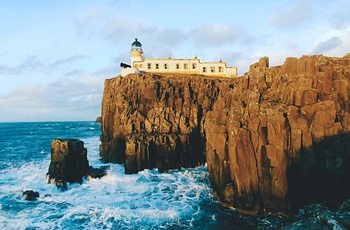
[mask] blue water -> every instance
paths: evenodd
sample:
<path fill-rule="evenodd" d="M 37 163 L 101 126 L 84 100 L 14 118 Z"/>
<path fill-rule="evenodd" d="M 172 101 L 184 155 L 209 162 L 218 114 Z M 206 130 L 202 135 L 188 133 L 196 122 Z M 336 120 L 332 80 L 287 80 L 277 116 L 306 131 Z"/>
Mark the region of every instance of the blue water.
<path fill-rule="evenodd" d="M 100 160 L 99 149 L 100 124 L 93 122 L 39 122 L 35 123 L 0 123 L 0 229 L 202 229 L 255 229 L 259 226 L 263 229 L 274 229 L 277 223 L 269 217 L 255 217 L 243 216 L 232 210 L 221 208 L 214 196 L 208 180 L 208 172 L 205 166 L 192 169 L 175 170 L 165 173 L 160 173 L 156 170 L 145 170 L 135 175 L 125 175 L 123 165 L 111 164 L 107 175 L 100 179 L 85 179 L 82 184 L 68 184 L 68 191 L 61 192 L 53 184 L 47 184 L 45 178 L 50 162 L 51 141 L 55 138 L 76 138 L 82 140 L 88 151 L 88 159 L 91 166 L 96 167 L 104 165 Z M 21 197 L 24 190 L 39 191 L 40 197 L 34 201 L 24 201 Z"/>

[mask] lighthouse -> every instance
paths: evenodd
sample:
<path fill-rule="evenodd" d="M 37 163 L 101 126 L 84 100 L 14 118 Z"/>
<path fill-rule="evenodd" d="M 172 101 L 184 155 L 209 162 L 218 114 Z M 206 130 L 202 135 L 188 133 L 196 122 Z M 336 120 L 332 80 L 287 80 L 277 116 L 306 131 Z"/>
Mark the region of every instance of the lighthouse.
<path fill-rule="evenodd" d="M 119 66 L 123 67 L 121 74 L 122 78 L 129 74 L 138 74 L 146 72 L 150 73 L 169 74 L 184 74 L 189 75 L 194 74 L 210 76 L 223 77 L 238 77 L 238 71 L 237 67 L 233 67 L 227 66 L 226 62 L 223 62 L 221 59 L 217 62 L 201 62 L 199 58 L 196 56 L 193 58 L 185 58 L 175 59 L 169 56 L 168 58 L 146 58 L 143 54 L 142 44 L 141 44 L 136 37 L 135 40 L 131 43 L 130 58 L 130 65 L 123 63 Z"/>
<path fill-rule="evenodd" d="M 136 62 L 143 62 L 144 60 L 144 58 L 142 49 L 142 45 L 135 37 L 135 40 L 131 45 L 130 57 L 131 65 L 126 65 L 128 64 L 121 63 L 120 66 L 123 67 L 121 74 L 121 76 L 125 77 L 126 75 L 135 73 L 139 74 L 141 73 L 139 69 L 140 66 L 142 67 L 142 63 L 141 65 L 137 64 L 134 63 Z"/>
<path fill-rule="evenodd" d="M 144 59 L 142 48 L 142 44 L 135 38 L 135 40 L 131 45 L 130 57 L 131 61 L 131 65 L 133 68 L 137 68 L 139 66 L 135 66 L 134 62 L 142 62 Z"/>

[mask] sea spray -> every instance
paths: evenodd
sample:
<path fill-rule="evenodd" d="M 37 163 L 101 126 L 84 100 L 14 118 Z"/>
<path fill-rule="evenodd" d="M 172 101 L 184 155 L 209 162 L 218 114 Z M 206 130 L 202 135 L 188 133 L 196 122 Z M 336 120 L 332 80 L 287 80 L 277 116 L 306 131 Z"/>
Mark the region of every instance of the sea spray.
<path fill-rule="evenodd" d="M 88 151 L 88 162 L 95 167 L 106 166 L 100 159 L 99 150 L 100 124 L 93 122 L 34 122 L 32 123 L 0 123 L 0 138 L 1 142 L 0 155 L 0 229 L 201 229 L 255 229 L 259 227 L 263 229 L 278 229 L 290 222 L 289 218 L 269 215 L 243 216 L 231 209 L 222 208 L 214 196 L 210 185 L 206 166 L 176 170 L 160 173 L 157 169 L 143 170 L 137 174 L 125 175 L 123 165 L 113 164 L 108 164 L 107 175 L 99 179 L 85 178 L 82 183 L 67 183 L 68 190 L 64 192 L 57 189 L 55 185 L 46 183 L 46 174 L 50 161 L 51 143 L 53 139 L 58 138 L 66 139 L 75 138 L 82 140 Z M 22 199 L 22 193 L 27 190 L 33 190 L 39 192 L 40 196 L 34 201 L 29 201 Z"/>

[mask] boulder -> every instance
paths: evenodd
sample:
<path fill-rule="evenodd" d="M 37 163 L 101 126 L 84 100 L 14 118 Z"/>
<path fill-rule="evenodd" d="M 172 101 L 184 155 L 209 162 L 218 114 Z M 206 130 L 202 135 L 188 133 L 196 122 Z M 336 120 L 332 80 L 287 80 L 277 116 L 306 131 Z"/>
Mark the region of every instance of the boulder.
<path fill-rule="evenodd" d="M 89 169 L 87 174 L 90 178 L 94 178 L 94 179 L 103 177 L 104 176 L 107 174 L 107 169 L 108 171 L 110 167 L 108 166 L 102 166 L 99 168 L 95 168 L 91 166 L 89 166 Z"/>
<path fill-rule="evenodd" d="M 32 190 L 27 190 L 23 192 L 22 195 L 22 199 L 27 200 L 34 200 L 39 197 L 39 193 Z"/>
<path fill-rule="evenodd" d="M 101 123 L 101 116 L 100 116 L 96 117 L 96 118 L 95 122 L 100 123 Z"/>

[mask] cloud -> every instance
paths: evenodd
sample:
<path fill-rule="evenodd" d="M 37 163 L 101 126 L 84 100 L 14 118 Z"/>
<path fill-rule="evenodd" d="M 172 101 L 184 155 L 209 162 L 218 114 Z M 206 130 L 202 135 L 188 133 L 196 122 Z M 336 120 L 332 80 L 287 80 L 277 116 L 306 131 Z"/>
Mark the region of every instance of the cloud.
<path fill-rule="evenodd" d="M 102 42 L 106 41 L 121 48 L 126 46 L 122 44 L 130 44 L 135 37 L 138 37 L 142 43 L 147 44 L 148 50 L 159 50 L 159 53 L 167 52 L 171 48 L 183 48 L 184 44 L 194 47 L 220 47 L 229 44 L 239 43 L 241 45 L 247 45 L 252 44 L 256 40 L 255 36 L 242 26 L 238 24 L 230 25 L 221 22 L 205 23 L 199 24 L 195 26 L 191 23 L 180 26 L 175 23 L 164 26 L 164 22 L 156 23 L 152 22 L 155 16 L 146 14 L 144 10 L 140 9 L 150 7 L 151 2 L 125 3 L 128 7 L 123 12 L 124 1 L 113 1 L 110 8 L 93 9 L 92 13 L 88 11 L 75 20 L 74 24 L 77 32 L 80 37 L 91 39 L 101 39 Z M 142 15 L 136 18 L 137 13 Z M 130 14 L 125 13 L 130 11 Z"/>
<path fill-rule="evenodd" d="M 18 64 L 13 66 L 7 65 L 0 65 L 0 75 L 19 75 L 23 73 L 23 72 L 37 70 L 41 69 L 43 67 L 43 63 L 41 61 L 37 56 L 33 55 L 29 55 L 25 57 L 25 58 L 22 62 Z"/>
<path fill-rule="evenodd" d="M 167 46 L 168 47 L 173 47 L 179 45 L 180 45 L 186 40 L 187 34 L 181 30 L 173 28 L 168 28 L 160 30 L 159 30 L 157 35 L 158 39 L 162 44 Z"/>
<path fill-rule="evenodd" d="M 123 18 L 124 19 L 117 18 L 113 18 L 104 23 L 104 27 L 101 30 L 103 39 L 114 44 L 131 44 L 134 38 L 143 35 L 140 39 L 143 43 L 150 44 L 157 44 L 159 49 L 159 44 L 162 44 L 162 46 L 172 46 L 180 44 L 187 36 L 183 31 L 175 28 L 167 28 L 163 29 L 155 25 L 150 25 L 143 23 L 138 23 L 134 21 Z"/>
<path fill-rule="evenodd" d="M 315 48 L 313 52 L 314 53 L 319 54 L 323 54 L 339 47 L 342 45 L 342 40 L 337 37 L 332 37 L 324 41 L 319 43 Z"/>
<path fill-rule="evenodd" d="M 94 120 L 100 113 L 101 109 L 100 107 L 102 99 L 104 78 L 99 77 L 95 75 L 87 75 L 72 79 L 61 77 L 54 82 L 49 84 L 38 84 L 24 85 L 16 88 L 5 94 L 0 95 L 0 106 L 2 109 L 2 121 L 48 121 L 71 120 Z"/>
<path fill-rule="evenodd" d="M 55 67 L 63 65 L 70 64 L 75 61 L 77 60 L 86 58 L 86 56 L 82 55 L 71 55 L 73 56 L 69 56 L 61 59 L 55 60 L 50 64 L 51 67 Z"/>
<path fill-rule="evenodd" d="M 125 19 L 119 18 L 113 18 L 115 19 L 110 19 L 101 24 L 101 28 L 100 29 L 102 37 L 106 40 L 115 44 L 125 41 L 130 39 L 130 35 L 134 27 L 131 22 Z"/>
<path fill-rule="evenodd" d="M 68 76 L 66 77 L 71 76 L 77 76 L 82 74 L 83 72 L 83 70 L 79 69 L 74 69 L 72 70 L 65 73 L 64 72 L 64 76 Z"/>
<path fill-rule="evenodd" d="M 43 58 L 41 58 L 35 55 L 27 55 L 22 62 L 21 62 L 16 65 L 0 65 L 0 75 L 19 75 L 24 74 L 30 72 L 52 72 L 57 71 L 57 68 L 64 67 L 65 71 L 66 70 L 68 65 L 72 64 L 75 61 L 81 59 L 86 58 L 85 56 L 81 55 L 74 55 L 55 60 L 52 61 L 48 60 L 43 61 Z"/>
<path fill-rule="evenodd" d="M 211 47 L 218 47 L 239 41 L 251 42 L 254 38 L 254 36 L 250 35 L 245 29 L 239 26 L 232 27 L 224 24 L 217 23 L 215 24 L 207 24 L 201 25 L 193 29 L 190 33 L 194 43 L 200 46 Z"/>
<path fill-rule="evenodd" d="M 287 1 L 289 0 L 285 1 L 284 0 L 285 6 L 278 5 L 275 10 L 276 12 L 269 18 L 272 25 L 278 28 L 289 29 L 298 27 L 306 22 L 313 17 L 313 13 L 314 11 L 313 9 L 316 2 L 315 0 L 307 0 L 301 1 L 303 0 L 295 1 Z"/>
<path fill-rule="evenodd" d="M 128 44 L 132 42 L 131 40 L 130 34 L 134 34 L 135 36 L 142 35 L 141 42 L 147 45 L 148 51 L 156 50 L 160 53 L 164 53 L 164 50 L 174 49 L 174 47 L 180 47 L 185 44 L 189 44 L 194 47 L 201 48 L 219 48 L 226 45 L 239 44 L 245 46 L 251 45 L 256 40 L 255 36 L 251 34 L 244 28 L 240 26 L 230 26 L 220 23 L 206 24 L 198 25 L 197 27 L 193 27 L 173 28 L 175 27 L 162 28 L 156 25 L 147 25 L 141 23 L 135 26 L 131 22 L 125 21 L 122 22 L 117 19 L 109 21 L 104 29 L 102 29 L 104 39 L 115 44 Z"/>

